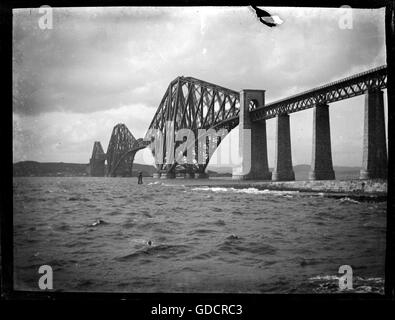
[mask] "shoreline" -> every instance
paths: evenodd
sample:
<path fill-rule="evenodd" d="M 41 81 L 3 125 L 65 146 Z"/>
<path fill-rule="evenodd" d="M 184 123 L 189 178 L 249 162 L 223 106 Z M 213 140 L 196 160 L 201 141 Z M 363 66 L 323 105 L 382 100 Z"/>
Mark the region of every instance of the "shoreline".
<path fill-rule="evenodd" d="M 317 180 L 311 181 L 307 180 L 285 181 L 234 180 L 230 178 L 218 177 L 210 177 L 207 179 L 187 179 L 179 177 L 175 179 L 157 179 L 150 177 L 144 177 L 143 184 L 145 179 L 150 179 L 147 181 L 156 181 L 168 185 L 179 185 L 180 183 L 186 186 L 192 186 L 196 187 L 203 186 L 241 189 L 254 188 L 258 190 L 287 191 L 295 191 L 314 194 L 339 199 L 346 197 L 360 201 L 387 201 L 387 181 L 382 179 L 378 180 L 361 180 L 357 179 L 345 180 Z M 136 177 L 124 177 L 120 179 L 130 179 L 133 184 Z M 105 179 L 118 179 L 114 178 L 105 177 Z M 90 178 L 88 177 L 77 177 L 80 178 Z M 16 178 L 24 178 L 22 177 L 13 177 Z"/>
<path fill-rule="evenodd" d="M 201 186 L 206 185 L 212 187 L 218 187 L 239 189 L 254 188 L 260 190 L 285 191 L 296 191 L 305 193 L 320 194 L 329 197 L 339 199 L 346 197 L 360 201 L 387 201 L 387 180 L 326 180 L 304 181 L 263 181 L 243 180 L 239 181 L 235 180 L 219 178 L 210 178 L 199 180 L 185 180 L 187 186 Z M 157 180 L 167 184 L 172 182 L 172 180 Z M 178 182 L 184 179 L 176 179 Z"/>

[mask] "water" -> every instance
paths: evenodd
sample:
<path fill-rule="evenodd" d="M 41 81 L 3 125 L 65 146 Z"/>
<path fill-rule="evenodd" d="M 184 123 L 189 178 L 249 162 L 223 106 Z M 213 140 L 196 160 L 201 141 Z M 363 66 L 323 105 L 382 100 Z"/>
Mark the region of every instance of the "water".
<path fill-rule="evenodd" d="M 50 265 L 54 271 L 53 282 L 54 290 L 67 291 L 152 292 L 317 293 L 338 292 L 338 270 L 340 265 L 352 265 L 354 277 L 354 291 L 383 293 L 385 244 L 385 202 L 360 202 L 347 198 L 339 199 L 325 198 L 322 194 L 214 187 L 215 181 L 205 181 L 201 186 L 191 186 L 189 181 L 178 180 L 170 182 L 144 178 L 144 185 L 137 185 L 137 178 L 33 177 L 29 178 L 14 178 L 14 214 L 15 288 L 21 290 L 38 290 L 39 265 Z"/>

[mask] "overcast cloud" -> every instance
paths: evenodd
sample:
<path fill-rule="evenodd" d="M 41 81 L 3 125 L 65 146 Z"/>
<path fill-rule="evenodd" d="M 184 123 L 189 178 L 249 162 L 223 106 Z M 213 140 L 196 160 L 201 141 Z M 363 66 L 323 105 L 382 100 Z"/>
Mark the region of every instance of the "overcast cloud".
<path fill-rule="evenodd" d="M 113 126 L 120 122 L 125 123 L 136 138 L 143 137 L 157 108 L 169 82 L 180 75 L 196 77 L 234 90 L 249 89 L 265 89 L 268 102 L 385 64 L 384 10 L 352 10 L 353 29 L 340 29 L 339 21 L 343 13 L 338 9 L 265 8 L 278 16 L 285 22 L 277 28 L 269 28 L 260 23 L 248 7 L 212 8 L 118 8 L 53 9 L 53 30 L 40 30 L 37 20 L 42 16 L 37 9 L 14 10 L 13 60 L 14 76 L 14 160 L 58 161 L 88 163 L 94 140 L 100 140 L 106 151 Z M 334 104 L 330 107 L 334 165 L 360 165 L 362 152 L 363 96 Z M 293 164 L 310 163 L 311 153 L 312 118 L 311 109 L 291 115 Z M 269 163 L 274 164 L 274 120 L 269 120 L 268 127 Z M 135 161 L 142 162 L 144 157 L 141 151 Z"/>

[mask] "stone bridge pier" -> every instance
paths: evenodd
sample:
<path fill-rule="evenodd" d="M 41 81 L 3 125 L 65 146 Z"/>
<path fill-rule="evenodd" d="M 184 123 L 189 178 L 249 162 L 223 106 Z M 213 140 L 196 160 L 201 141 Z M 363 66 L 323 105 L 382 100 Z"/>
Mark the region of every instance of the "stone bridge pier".
<path fill-rule="evenodd" d="M 90 176 L 100 177 L 104 177 L 105 175 L 105 167 L 106 155 L 104 152 L 100 142 L 95 140 L 92 155 L 89 162 L 89 172 Z"/>
<path fill-rule="evenodd" d="M 272 177 L 272 180 L 277 181 L 288 181 L 295 180 L 295 177 L 292 164 L 291 142 L 290 131 L 290 118 L 288 114 L 281 114 L 276 117 L 276 129 L 275 152 L 275 166 Z"/>
<path fill-rule="evenodd" d="M 360 172 L 360 179 L 364 179 L 387 178 L 387 153 L 386 144 L 385 121 L 383 95 L 383 91 L 379 90 L 370 90 L 365 94 L 364 119 L 363 148 L 363 153 L 362 168 Z"/>
<path fill-rule="evenodd" d="M 268 167 L 267 147 L 266 126 L 266 120 L 255 122 L 251 121 L 250 114 L 250 108 L 264 106 L 265 102 L 265 90 L 242 90 L 240 93 L 239 129 L 239 151 L 241 158 L 241 165 L 236 172 L 233 173 L 232 178 L 239 180 L 271 180 L 271 173 Z"/>
<path fill-rule="evenodd" d="M 323 104 L 318 104 L 314 107 L 313 122 L 313 132 L 312 155 L 311 171 L 309 173 L 309 180 L 331 180 L 335 179 L 335 174 L 333 168 L 332 159 L 331 144 L 330 131 L 329 108 L 329 104 L 321 103 Z"/>
<path fill-rule="evenodd" d="M 233 173 L 233 179 L 246 180 L 258 180 L 291 181 L 295 179 L 292 163 L 290 124 L 290 114 L 280 114 L 276 116 L 275 160 L 273 174 L 269 171 L 267 153 L 266 120 L 252 121 L 250 115 L 251 107 L 261 107 L 265 105 L 265 90 L 241 90 L 240 95 L 239 132 L 239 150 L 242 160 L 241 166 L 238 171 Z M 364 123 L 362 168 L 360 172 L 360 179 L 381 179 L 387 177 L 387 155 L 384 110 L 383 95 L 382 90 L 368 90 L 365 97 Z M 311 169 L 308 176 L 308 180 L 335 180 L 332 158 L 330 120 L 328 103 L 322 102 L 313 107 L 313 135 Z"/>

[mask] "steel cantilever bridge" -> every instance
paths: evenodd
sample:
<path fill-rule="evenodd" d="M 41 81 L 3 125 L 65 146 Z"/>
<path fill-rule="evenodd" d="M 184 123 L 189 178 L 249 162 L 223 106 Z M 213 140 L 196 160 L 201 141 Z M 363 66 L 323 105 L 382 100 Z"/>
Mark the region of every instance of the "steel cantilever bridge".
<path fill-rule="evenodd" d="M 281 118 L 292 113 L 365 94 L 379 92 L 387 87 L 387 66 L 383 66 L 342 79 L 271 103 L 265 104 L 264 100 L 254 99 L 254 92 L 259 90 L 244 90 L 239 92 L 204 81 L 190 77 L 179 76 L 170 83 L 149 126 L 145 139 L 135 139 L 124 123 L 116 125 L 113 130 L 107 151 L 103 152 L 100 142 L 95 142 L 90 163 L 91 175 L 105 176 L 104 161 L 107 161 L 106 176 L 130 176 L 134 157 L 137 151 L 146 147 L 150 144 L 149 133 L 156 130 L 162 133 L 165 141 L 172 140 L 179 129 L 190 129 L 195 135 L 196 139 L 195 144 L 197 148 L 198 129 L 226 129 L 228 133 L 239 124 L 243 116 L 247 113 L 249 121 L 253 124 L 262 124 L 266 120 L 272 118 Z M 156 165 L 159 173 L 173 173 L 179 165 L 183 166 L 184 171 L 192 175 L 197 174 L 203 175 L 212 155 L 207 148 L 203 163 L 197 164 L 197 152 L 193 155 L 196 164 L 189 164 L 177 163 Z M 169 130 L 166 125 L 169 121 L 174 123 L 174 130 Z M 367 117 L 365 108 L 365 135 L 367 124 Z M 277 141 L 279 148 L 283 145 L 283 141 Z M 370 131 L 367 136 L 378 136 Z M 217 147 L 223 139 L 222 137 L 217 140 Z M 183 142 L 175 142 L 175 148 Z M 243 92 L 247 94 L 244 98 L 240 99 Z M 277 169 L 281 171 L 281 160 Z"/>

